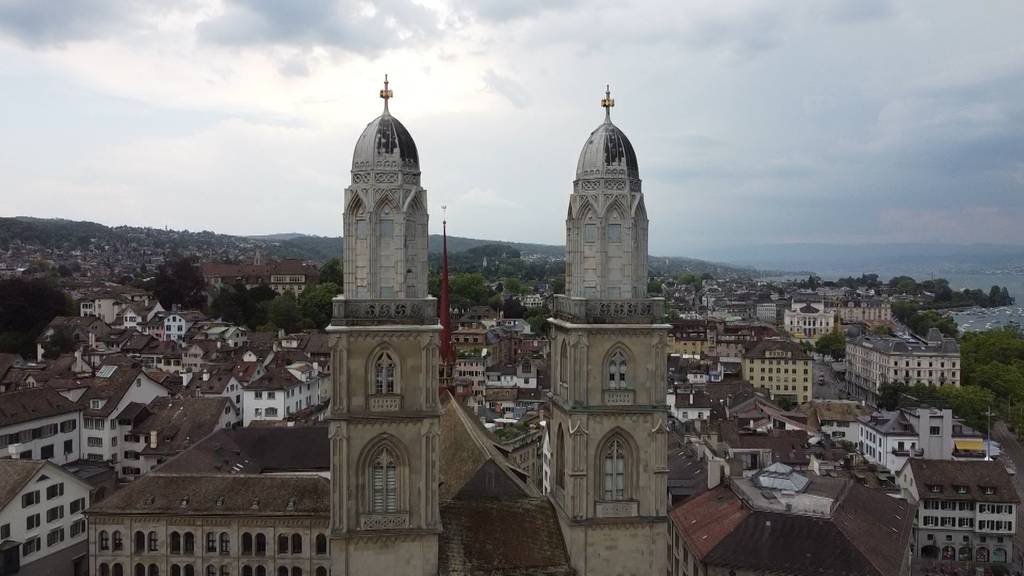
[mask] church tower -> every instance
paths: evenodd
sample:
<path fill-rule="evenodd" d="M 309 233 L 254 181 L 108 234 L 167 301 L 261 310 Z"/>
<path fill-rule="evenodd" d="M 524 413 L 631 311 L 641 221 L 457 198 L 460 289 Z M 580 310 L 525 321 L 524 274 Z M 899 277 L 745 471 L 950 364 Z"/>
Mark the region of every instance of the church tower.
<path fill-rule="evenodd" d="M 601 105 L 605 108 L 605 121 L 592 132 L 580 155 L 566 222 L 566 294 L 554 296 L 552 326 L 551 422 L 549 427 L 554 454 L 552 495 L 574 569 L 589 576 L 665 574 L 667 567 L 667 478 L 666 337 L 670 327 L 663 323 L 664 300 L 647 297 L 647 220 L 635 151 L 625 134 L 611 122 L 610 111 L 615 103 L 607 91 Z"/>
<path fill-rule="evenodd" d="M 350 186 L 344 192 L 344 294 L 334 298 L 331 326 L 332 376 L 330 423 L 332 503 L 331 527 L 332 575 L 337 576 L 376 574 L 428 576 L 437 574 L 440 523 L 438 498 L 439 426 L 438 380 L 439 368 L 439 330 L 436 300 L 427 295 L 427 193 L 420 185 L 420 165 L 415 143 L 406 128 L 390 114 L 388 104 L 393 95 L 385 77 L 383 114 L 368 124 L 355 145 Z"/>

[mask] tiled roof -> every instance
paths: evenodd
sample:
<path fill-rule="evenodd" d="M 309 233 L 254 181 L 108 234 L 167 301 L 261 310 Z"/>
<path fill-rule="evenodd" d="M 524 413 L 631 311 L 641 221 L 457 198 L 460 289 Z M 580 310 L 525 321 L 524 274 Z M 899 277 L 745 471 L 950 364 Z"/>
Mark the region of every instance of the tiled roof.
<path fill-rule="evenodd" d="M 133 429 L 134 434 L 144 435 L 143 441 L 148 443 L 142 452 L 145 454 L 176 454 L 196 443 L 217 430 L 220 419 L 231 401 L 224 397 L 201 398 L 185 397 L 181 398 L 157 397 L 147 406 L 149 416 L 136 425 Z M 157 433 L 156 448 L 149 447 L 148 436 L 152 431 Z"/>
<path fill-rule="evenodd" d="M 675 508 L 671 513 L 670 518 L 690 548 L 702 560 L 737 526 L 746 519 L 750 512 L 728 486 L 721 485 L 683 503 Z"/>
<path fill-rule="evenodd" d="M 327 425 L 305 427 L 243 428 L 232 430 L 219 430 L 163 464 L 158 470 L 165 473 L 252 474 L 272 472 L 305 472 L 330 470 L 330 450 Z"/>
<path fill-rule="evenodd" d="M 34 475 L 45 466 L 46 461 L 40 460 L 28 460 L 8 458 L 0 459 L 0 510 L 4 509 L 18 494 Z"/>
<path fill-rule="evenodd" d="M 766 358 L 766 353 L 770 351 L 784 351 L 789 353 L 788 359 L 797 360 L 810 360 L 810 356 L 806 354 L 800 344 L 789 340 L 772 339 L 758 341 L 755 345 L 745 352 L 744 358 L 749 359 L 762 359 Z"/>
<path fill-rule="evenodd" d="M 222 475 L 216 474 L 182 475 L 154 472 L 136 480 L 90 508 L 88 514 L 133 514 L 137 515 L 158 514 L 191 515 L 304 516 L 328 517 L 330 513 L 330 481 L 322 477 L 305 475 Z"/>
<path fill-rule="evenodd" d="M 1003 464 L 993 461 L 954 461 L 926 460 L 913 458 L 908 460 L 906 466 L 910 466 L 920 499 L 939 498 L 946 500 L 967 500 L 989 502 L 1016 503 L 1020 501 L 1013 481 Z M 941 493 L 930 492 L 930 486 L 941 486 Z M 958 493 L 955 486 L 966 487 L 966 493 Z M 985 486 L 994 490 L 994 494 L 985 494 Z"/>
<path fill-rule="evenodd" d="M 81 411 L 80 407 L 63 396 L 48 385 L 35 388 L 28 388 L 11 392 L 0 394 L 0 428 L 38 419 Z"/>

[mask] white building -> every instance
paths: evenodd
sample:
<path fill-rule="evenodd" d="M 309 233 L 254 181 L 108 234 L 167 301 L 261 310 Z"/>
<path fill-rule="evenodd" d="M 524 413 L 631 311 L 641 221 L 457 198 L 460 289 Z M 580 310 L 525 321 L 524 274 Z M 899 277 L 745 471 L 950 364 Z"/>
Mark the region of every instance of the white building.
<path fill-rule="evenodd" d="M 537 365 L 528 359 L 512 365 L 490 367 L 485 372 L 487 388 L 528 388 L 532 389 L 537 387 Z"/>
<path fill-rule="evenodd" d="M 972 459 L 985 457 L 982 436 L 953 416 L 951 409 L 924 408 L 889 411 L 881 410 L 860 418 L 860 449 L 867 461 L 881 466 L 894 473 L 900 470 L 908 458 L 922 458 L 934 460 Z"/>
<path fill-rule="evenodd" d="M 815 340 L 821 336 L 832 332 L 834 328 L 834 314 L 826 309 L 825 304 L 820 301 L 812 301 L 802 302 L 795 299 L 784 313 L 784 329 L 795 338 L 803 340 Z"/>
<path fill-rule="evenodd" d="M 78 401 L 84 409 L 82 432 L 82 451 L 84 459 L 110 461 L 117 466 L 120 452 L 119 443 L 123 441 L 123 434 L 130 432 L 135 414 L 157 397 L 168 395 L 168 390 L 147 376 L 140 368 L 120 366 L 102 366 L 94 378 L 83 380 L 89 387 Z"/>
<path fill-rule="evenodd" d="M 81 454 L 80 433 L 82 426 L 82 408 L 63 396 L 52 388 L 44 386 L 0 394 L 0 457 L 47 460 L 59 465 L 79 459 Z"/>
<path fill-rule="evenodd" d="M 86 523 L 82 512 L 89 507 L 90 486 L 58 466 L 44 460 L 0 459 L 0 543 L 4 544 L 3 562 L 4 574 L 19 574 L 25 576 L 69 576 L 85 573 L 87 532 Z M 20 563 L 20 569 L 11 570 L 11 563 Z"/>
<path fill-rule="evenodd" d="M 184 312 L 173 312 L 166 315 L 163 319 L 163 330 L 162 339 L 181 342 L 192 325 L 205 318 L 201 313 L 192 311 Z"/>
<path fill-rule="evenodd" d="M 910 335 L 892 337 L 866 334 L 848 341 L 846 346 L 847 380 L 871 394 L 877 393 L 880 386 L 897 382 L 901 382 L 909 385 L 922 384 L 931 386 L 960 385 L 961 370 L 959 345 L 954 338 L 945 337 L 934 327 L 925 339 Z"/>
<path fill-rule="evenodd" d="M 837 303 L 834 310 L 841 322 L 848 323 L 883 324 L 887 324 L 892 321 L 891 306 L 889 301 L 877 298 L 851 298 Z"/>
<path fill-rule="evenodd" d="M 1020 502 L 1013 480 L 1002 463 L 987 461 L 962 462 L 910 459 L 900 471 L 896 481 L 904 495 L 913 502 L 919 502 L 911 549 L 914 558 L 982 563 L 1006 563 L 1014 561 L 1014 542 L 1016 530 L 1016 512 Z"/>
<path fill-rule="evenodd" d="M 523 296 L 520 300 L 523 306 L 527 308 L 541 308 L 544 304 L 544 297 L 539 294 L 530 294 Z"/>
<path fill-rule="evenodd" d="M 319 404 L 326 400 L 327 387 L 317 366 L 307 362 L 295 362 L 286 367 L 274 366 L 268 367 L 264 374 L 244 388 L 242 398 L 243 425 L 248 426 L 255 420 L 282 420 L 296 413 Z"/>

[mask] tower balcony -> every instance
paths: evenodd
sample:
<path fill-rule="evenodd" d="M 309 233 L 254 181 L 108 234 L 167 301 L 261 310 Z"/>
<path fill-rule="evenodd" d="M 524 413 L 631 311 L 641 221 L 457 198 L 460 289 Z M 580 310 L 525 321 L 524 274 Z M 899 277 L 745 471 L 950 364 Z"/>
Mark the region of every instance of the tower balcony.
<path fill-rule="evenodd" d="M 397 298 L 357 299 L 348 299 L 343 295 L 338 295 L 332 301 L 332 315 L 331 326 L 411 325 L 432 325 L 438 323 L 437 302 L 433 297 L 414 299 Z"/>
<path fill-rule="evenodd" d="M 584 324 L 653 324 L 661 321 L 664 316 L 664 298 L 608 299 L 594 299 L 555 295 L 552 302 L 552 314 L 557 319 Z"/>

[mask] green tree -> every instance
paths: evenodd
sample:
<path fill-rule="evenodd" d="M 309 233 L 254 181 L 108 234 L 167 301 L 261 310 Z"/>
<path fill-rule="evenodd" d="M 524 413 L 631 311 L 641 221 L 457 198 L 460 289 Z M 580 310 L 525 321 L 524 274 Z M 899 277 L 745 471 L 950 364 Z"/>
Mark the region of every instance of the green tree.
<path fill-rule="evenodd" d="M 159 267 L 152 289 L 156 297 L 164 308 L 169 310 L 174 306 L 178 306 L 188 309 L 197 309 L 203 307 L 206 301 L 204 280 L 198 266 L 192 258 L 180 257 L 166 262 Z"/>
<path fill-rule="evenodd" d="M 299 328 L 302 321 L 302 316 L 298 306 L 294 297 L 289 294 L 282 294 L 273 299 L 269 304 L 267 310 L 268 321 L 274 329 L 281 329 L 287 332 L 294 332 Z"/>
<path fill-rule="evenodd" d="M 523 295 L 528 292 L 528 288 L 522 281 L 517 278 L 512 277 L 508 277 L 503 279 L 502 278 L 503 290 L 506 294 L 519 295 Z"/>
<path fill-rule="evenodd" d="M 76 342 L 72 333 L 65 328 L 58 328 L 52 333 L 43 346 L 44 352 L 43 357 L 49 359 L 54 359 L 63 354 L 73 352 L 76 346 Z"/>
<path fill-rule="evenodd" d="M 815 351 L 820 354 L 831 357 L 835 359 L 841 359 L 845 358 L 846 339 L 845 334 L 838 332 L 832 332 L 820 337 L 819 337 L 815 344 Z"/>
<path fill-rule="evenodd" d="M 339 286 L 331 282 L 326 282 L 307 287 L 298 298 L 298 306 L 303 318 L 303 323 L 318 329 L 323 329 L 329 324 L 333 314 L 332 299 L 340 293 Z"/>
<path fill-rule="evenodd" d="M 661 281 L 657 279 L 651 278 L 648 283 L 647 290 L 649 294 L 662 294 L 663 289 L 663 285 Z"/>
<path fill-rule="evenodd" d="M 35 354 L 35 339 L 55 316 L 75 315 L 74 305 L 68 296 L 55 285 L 45 280 L 16 278 L 7 280 L 0 280 L 0 352 L 16 353 L 31 359 Z"/>
<path fill-rule="evenodd" d="M 343 273 L 343 267 L 341 261 L 337 258 L 330 258 L 320 269 L 320 274 L 319 283 L 332 283 L 339 287 L 344 286 Z"/>
<path fill-rule="evenodd" d="M 950 407 L 956 415 L 964 419 L 968 425 L 978 430 L 985 430 L 987 423 L 986 413 L 993 404 L 994 398 L 992 392 L 978 386 L 965 386 L 961 387 L 950 385 L 939 387 L 938 393 L 948 401 Z"/>
<path fill-rule="evenodd" d="M 453 307 L 464 308 L 471 306 L 488 304 L 492 294 L 486 283 L 482 273 L 457 273 L 450 276 L 449 281 L 450 295 Z"/>

